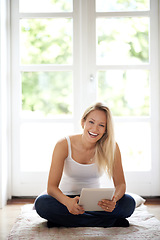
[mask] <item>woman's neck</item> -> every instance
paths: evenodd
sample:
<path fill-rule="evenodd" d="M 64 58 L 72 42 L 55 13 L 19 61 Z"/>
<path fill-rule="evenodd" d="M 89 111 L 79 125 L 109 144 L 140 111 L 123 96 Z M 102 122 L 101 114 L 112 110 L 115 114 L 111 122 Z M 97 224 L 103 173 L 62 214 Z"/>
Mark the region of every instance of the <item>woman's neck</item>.
<path fill-rule="evenodd" d="M 90 151 L 95 150 L 96 143 L 91 143 L 85 139 L 84 135 L 82 133 L 81 137 L 81 141 L 83 148 L 87 151 L 88 150 L 92 150 Z"/>

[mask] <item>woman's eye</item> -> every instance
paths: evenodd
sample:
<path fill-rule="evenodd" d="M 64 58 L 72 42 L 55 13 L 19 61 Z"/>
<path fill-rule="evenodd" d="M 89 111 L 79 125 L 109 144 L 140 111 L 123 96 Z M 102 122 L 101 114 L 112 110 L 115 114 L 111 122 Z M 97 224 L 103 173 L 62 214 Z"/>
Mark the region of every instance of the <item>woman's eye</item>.
<path fill-rule="evenodd" d="M 93 121 L 89 121 L 89 123 L 93 124 L 94 122 Z"/>
<path fill-rule="evenodd" d="M 103 125 L 99 125 L 104 128 L 106 126 Z"/>

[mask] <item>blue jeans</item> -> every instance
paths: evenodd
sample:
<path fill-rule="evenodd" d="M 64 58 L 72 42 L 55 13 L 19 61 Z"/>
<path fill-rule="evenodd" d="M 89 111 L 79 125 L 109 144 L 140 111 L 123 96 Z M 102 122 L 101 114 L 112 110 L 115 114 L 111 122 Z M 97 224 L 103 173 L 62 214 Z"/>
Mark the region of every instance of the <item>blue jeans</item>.
<path fill-rule="evenodd" d="M 66 206 L 62 204 L 54 198 L 52 196 L 45 194 L 46 195 L 42 195 L 36 199 L 35 204 L 35 208 L 40 217 L 41 217 L 51 222 L 56 225 L 66 227 L 112 227 L 116 221 L 118 219 L 123 218 L 127 218 L 133 214 L 135 207 L 135 201 L 131 196 L 126 194 L 118 201 L 117 201 L 115 209 L 110 213 L 111 212 L 99 211 L 87 211 L 83 214 L 78 215 L 74 215 L 69 212 Z M 74 196 L 69 196 L 72 197 L 76 197 Z"/>

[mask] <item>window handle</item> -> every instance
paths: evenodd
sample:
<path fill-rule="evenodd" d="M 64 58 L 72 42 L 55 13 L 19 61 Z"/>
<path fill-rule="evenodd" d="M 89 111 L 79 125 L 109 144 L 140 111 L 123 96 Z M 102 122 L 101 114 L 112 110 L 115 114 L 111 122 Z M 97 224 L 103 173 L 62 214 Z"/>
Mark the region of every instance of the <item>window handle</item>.
<path fill-rule="evenodd" d="M 95 79 L 93 75 L 91 73 L 90 78 L 90 82 L 94 82 L 94 78 Z"/>

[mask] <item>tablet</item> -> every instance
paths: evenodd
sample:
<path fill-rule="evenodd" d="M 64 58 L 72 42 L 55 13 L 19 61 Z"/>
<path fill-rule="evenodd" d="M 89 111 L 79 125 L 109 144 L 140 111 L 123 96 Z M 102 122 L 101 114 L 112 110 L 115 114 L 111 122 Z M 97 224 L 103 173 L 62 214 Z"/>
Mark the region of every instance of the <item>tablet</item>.
<path fill-rule="evenodd" d="M 98 202 L 103 199 L 112 200 L 114 193 L 115 189 L 113 188 L 83 188 L 81 191 L 81 193 L 79 201 L 79 205 L 82 205 L 85 211 L 104 211 L 99 205 L 98 207 Z"/>

